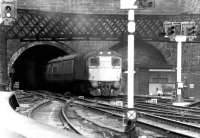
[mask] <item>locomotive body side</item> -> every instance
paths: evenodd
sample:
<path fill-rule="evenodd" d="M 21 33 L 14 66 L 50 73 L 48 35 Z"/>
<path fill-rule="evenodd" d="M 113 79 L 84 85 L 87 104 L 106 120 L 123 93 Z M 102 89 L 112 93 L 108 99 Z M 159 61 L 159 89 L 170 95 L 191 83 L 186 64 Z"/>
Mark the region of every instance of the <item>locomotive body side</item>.
<path fill-rule="evenodd" d="M 59 57 L 55 59 L 49 61 L 46 67 L 45 77 L 46 79 L 46 89 L 53 91 L 69 91 L 67 90 L 71 91 L 71 84 L 72 86 L 74 79 L 75 81 L 75 70 L 74 66 L 77 55 L 73 54 L 75 55 L 68 55 L 63 57 Z"/>
<path fill-rule="evenodd" d="M 80 81 L 84 80 L 85 81 L 89 80 L 88 79 L 88 68 L 86 62 L 86 58 L 84 54 L 80 54 L 76 57 L 74 67 L 74 74 L 75 80 Z"/>
<path fill-rule="evenodd" d="M 74 74 L 74 70 L 75 70 L 74 68 L 75 60 L 77 57 L 77 55 L 69 55 L 71 56 L 60 57 L 55 59 L 48 62 L 46 72 L 46 77 L 47 81 L 53 82 L 68 81 L 73 81 L 75 77 Z"/>

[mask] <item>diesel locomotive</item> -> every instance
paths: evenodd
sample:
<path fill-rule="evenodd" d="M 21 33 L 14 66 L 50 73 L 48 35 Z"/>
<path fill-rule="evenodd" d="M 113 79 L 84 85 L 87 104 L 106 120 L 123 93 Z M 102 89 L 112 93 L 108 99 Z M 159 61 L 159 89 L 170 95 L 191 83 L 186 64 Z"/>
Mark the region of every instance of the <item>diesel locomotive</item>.
<path fill-rule="evenodd" d="M 120 92 L 121 85 L 122 67 L 122 60 L 121 56 L 117 53 L 113 51 L 95 51 L 85 54 L 74 54 L 56 58 L 49 61 L 46 67 L 45 77 L 49 87 L 59 86 L 60 88 L 64 88 L 68 89 L 73 92 L 83 95 L 87 95 L 88 94 L 94 96 L 117 96 Z"/>

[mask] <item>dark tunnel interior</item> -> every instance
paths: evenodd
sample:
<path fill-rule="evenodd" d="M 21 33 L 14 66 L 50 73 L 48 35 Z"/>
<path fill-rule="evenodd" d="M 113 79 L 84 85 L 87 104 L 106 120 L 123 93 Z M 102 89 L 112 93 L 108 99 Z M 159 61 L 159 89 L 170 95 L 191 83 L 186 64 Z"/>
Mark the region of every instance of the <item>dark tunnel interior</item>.
<path fill-rule="evenodd" d="M 12 78 L 12 82 L 18 82 L 20 83 L 19 88 L 22 89 L 30 90 L 39 89 L 45 89 L 45 67 L 48 61 L 52 59 L 57 57 L 66 55 L 67 53 L 64 51 L 56 47 L 47 45 L 38 45 L 40 46 L 35 46 L 30 48 L 24 52 L 20 56 L 15 62 L 13 66 L 13 67 L 15 71 Z"/>

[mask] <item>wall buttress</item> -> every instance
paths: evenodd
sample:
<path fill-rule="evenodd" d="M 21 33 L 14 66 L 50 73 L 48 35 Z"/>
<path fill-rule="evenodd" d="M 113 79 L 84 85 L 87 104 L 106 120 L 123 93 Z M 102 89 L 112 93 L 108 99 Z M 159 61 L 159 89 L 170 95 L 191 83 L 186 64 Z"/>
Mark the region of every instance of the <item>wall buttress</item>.
<path fill-rule="evenodd" d="M 0 26 L 0 91 L 5 90 L 6 88 L 6 86 L 8 82 L 7 79 L 8 81 L 7 72 L 7 40 L 5 28 L 2 26 Z"/>

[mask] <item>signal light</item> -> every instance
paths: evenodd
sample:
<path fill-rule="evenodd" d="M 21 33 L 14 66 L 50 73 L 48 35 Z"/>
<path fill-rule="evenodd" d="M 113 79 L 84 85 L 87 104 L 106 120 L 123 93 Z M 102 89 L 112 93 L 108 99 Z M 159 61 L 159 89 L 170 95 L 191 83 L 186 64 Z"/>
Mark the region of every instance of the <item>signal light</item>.
<path fill-rule="evenodd" d="M 139 8 L 154 8 L 155 6 L 155 0 L 137 0 L 138 5 L 137 3 L 138 7 Z"/>
<path fill-rule="evenodd" d="M 5 17 L 10 18 L 11 16 L 11 6 L 6 6 L 5 9 Z"/>
<path fill-rule="evenodd" d="M 196 36 L 197 28 L 196 23 L 194 22 L 183 22 L 182 25 L 182 34 L 186 36 Z"/>
<path fill-rule="evenodd" d="M 183 22 L 171 22 L 165 21 L 163 24 L 164 33 L 163 31 L 162 34 L 166 37 L 170 38 L 171 41 L 174 41 L 175 40 L 175 36 L 185 36 L 187 39 L 187 41 L 193 41 L 197 36 L 196 37 L 197 33 L 198 28 L 199 29 L 196 24 L 196 23 L 192 21 L 188 22 L 187 21 Z"/>
<path fill-rule="evenodd" d="M 195 26 L 191 26 L 193 27 L 187 28 L 187 36 L 194 36 L 196 32 L 195 28 L 196 30 Z"/>
<path fill-rule="evenodd" d="M 4 20 L 4 25 L 11 25 L 11 24 L 17 17 L 17 1 L 15 0 L 2 0 L 1 4 L 0 2 L 1 6 L 1 15 L 3 22 Z"/>
<path fill-rule="evenodd" d="M 172 27 L 169 27 L 167 31 L 167 35 L 170 36 L 174 34 L 175 34 L 175 26 L 170 26 Z"/>

